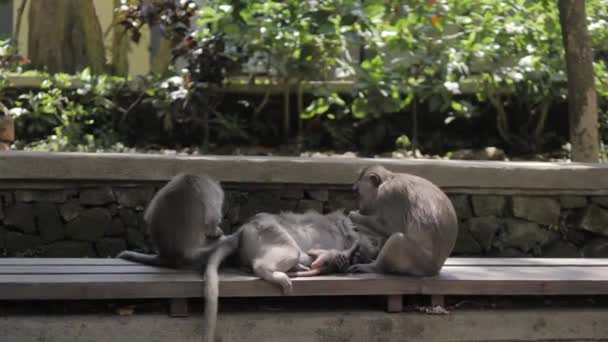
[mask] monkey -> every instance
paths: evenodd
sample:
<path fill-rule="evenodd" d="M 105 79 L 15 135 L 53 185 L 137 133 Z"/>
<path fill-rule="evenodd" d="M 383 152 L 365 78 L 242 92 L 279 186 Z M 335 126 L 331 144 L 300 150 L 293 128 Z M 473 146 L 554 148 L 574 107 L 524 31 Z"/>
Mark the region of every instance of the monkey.
<path fill-rule="evenodd" d="M 367 234 L 374 238 L 380 238 L 383 242 L 377 257 L 371 262 L 351 265 L 346 272 L 353 273 L 384 273 L 414 276 L 432 276 L 438 274 L 454 247 L 458 232 L 458 221 L 453 205 L 445 193 L 427 179 L 406 173 L 394 173 L 381 166 L 376 165 L 363 168 L 352 189 L 357 193 L 359 210 L 350 212 L 349 217 L 363 235 Z"/>
<path fill-rule="evenodd" d="M 207 175 L 196 175 L 181 173 L 174 177 L 155 194 L 144 212 L 144 221 L 148 227 L 153 245 L 157 249 L 157 254 L 145 254 L 132 251 L 123 251 L 116 257 L 151 265 L 175 268 L 194 267 L 203 269 L 208 255 L 215 250 L 220 242 L 224 232 L 219 228 L 222 218 L 222 208 L 224 200 L 224 193 L 219 183 Z"/>
<path fill-rule="evenodd" d="M 218 296 L 218 268 L 224 258 L 237 251 L 241 265 L 251 268 L 254 274 L 261 278 L 281 286 L 283 293 L 287 296 L 292 290 L 291 277 L 311 276 L 337 272 L 344 272 L 350 265 L 356 251 L 358 260 L 369 262 L 377 256 L 373 252 L 379 250 L 364 236 L 360 236 L 350 220 L 344 213 L 337 211 L 325 215 L 312 211 L 302 213 L 283 212 L 279 214 L 259 213 L 243 224 L 234 234 L 223 237 L 219 245 L 210 256 L 205 273 L 205 316 L 204 341 L 214 341 L 217 318 Z"/>

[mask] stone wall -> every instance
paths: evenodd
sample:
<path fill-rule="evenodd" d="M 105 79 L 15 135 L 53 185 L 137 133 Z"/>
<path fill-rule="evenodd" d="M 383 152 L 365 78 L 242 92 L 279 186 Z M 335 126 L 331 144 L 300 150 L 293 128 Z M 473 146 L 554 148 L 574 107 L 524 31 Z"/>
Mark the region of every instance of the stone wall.
<path fill-rule="evenodd" d="M 143 182 L 139 184 L 121 184 L 120 182 L 83 185 L 75 182 L 38 185 L 21 184 L 13 190 L 5 183 L 0 192 L 0 249 L 3 255 L 10 256 L 79 257 L 109 257 L 126 248 L 146 251 L 151 248 L 142 218 L 144 207 L 163 182 Z M 483 256 L 608 257 L 608 196 L 546 195 L 542 196 L 522 195 L 448 193 L 457 211 L 460 222 L 460 232 L 454 255 Z M 225 232 L 231 232 L 250 216 L 261 211 L 276 212 L 283 210 L 303 211 L 309 209 L 326 212 L 342 208 L 348 210 L 356 207 L 355 196 L 347 186 L 338 185 L 223 183 L 226 194 L 222 227 Z"/>

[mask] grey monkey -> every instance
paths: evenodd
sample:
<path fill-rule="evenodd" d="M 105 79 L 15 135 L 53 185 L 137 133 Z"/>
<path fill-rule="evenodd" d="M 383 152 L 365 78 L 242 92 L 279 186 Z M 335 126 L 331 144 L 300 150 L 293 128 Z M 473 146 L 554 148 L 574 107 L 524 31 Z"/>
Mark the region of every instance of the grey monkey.
<path fill-rule="evenodd" d="M 148 227 L 152 241 L 156 248 L 158 254 L 145 254 L 132 251 L 123 251 L 117 257 L 146 264 L 178 268 L 185 267 L 203 267 L 207 257 L 215 248 L 223 232 L 218 226 L 221 222 L 224 193 L 219 183 L 206 175 L 195 175 L 181 173 L 175 176 L 156 193 L 148 205 L 144 213 L 144 220 Z"/>
<path fill-rule="evenodd" d="M 371 242 L 364 236 L 360 236 L 347 216 L 338 211 L 324 215 L 311 211 L 300 214 L 286 212 L 279 214 L 260 213 L 256 215 L 239 228 L 234 234 L 222 238 L 218 246 L 209 258 L 206 270 L 205 296 L 206 300 L 204 337 L 203 341 L 214 341 L 217 318 L 218 292 L 218 268 L 223 259 L 237 250 L 242 265 L 252 268 L 254 273 L 261 278 L 280 285 L 286 295 L 291 292 L 291 282 L 290 277 L 319 275 L 344 270 L 348 267 L 355 252 L 361 260 L 371 261 L 377 255 L 373 252 L 378 249 L 371 246 Z"/>
<path fill-rule="evenodd" d="M 426 179 L 406 173 L 394 173 L 381 166 L 370 166 L 362 170 L 353 188 L 358 193 L 359 211 L 350 211 L 349 216 L 362 233 L 375 237 L 386 240 L 374 262 L 356 264 L 349 267 L 349 272 L 358 273 L 390 273 L 417 276 L 430 276 L 438 274 L 454 247 L 458 232 L 458 223 L 456 213 L 450 200 L 438 187 Z"/>

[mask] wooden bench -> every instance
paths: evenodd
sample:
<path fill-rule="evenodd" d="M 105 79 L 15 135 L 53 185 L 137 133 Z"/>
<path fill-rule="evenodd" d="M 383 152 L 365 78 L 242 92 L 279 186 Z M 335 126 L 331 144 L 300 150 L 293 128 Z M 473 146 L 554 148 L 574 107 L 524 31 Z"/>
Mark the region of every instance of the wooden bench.
<path fill-rule="evenodd" d="M 451 295 L 599 295 L 608 294 L 608 259 L 471 258 L 450 258 L 438 276 L 425 278 L 416 278 L 370 274 L 362 275 L 336 275 L 293 279 L 293 296 L 387 295 L 387 311 L 392 312 L 402 311 L 403 295 L 431 295 L 433 305 L 442 305 L 444 296 Z M 203 296 L 203 277 L 195 272 L 146 266 L 118 259 L 50 258 L 0 258 L 0 300 L 67 300 L 90 299 L 161 298 L 170 299 L 170 314 L 174 316 L 187 315 L 187 299 Z M 256 277 L 237 271 L 226 271 L 221 274 L 220 297 L 249 297 L 282 296 L 279 288 Z"/>

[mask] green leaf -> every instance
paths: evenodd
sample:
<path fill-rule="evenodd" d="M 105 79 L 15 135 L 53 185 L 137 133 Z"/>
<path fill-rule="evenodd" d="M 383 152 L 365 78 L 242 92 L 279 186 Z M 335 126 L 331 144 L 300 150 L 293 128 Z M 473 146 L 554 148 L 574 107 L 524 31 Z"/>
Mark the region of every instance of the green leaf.
<path fill-rule="evenodd" d="M 368 112 L 368 100 L 365 98 L 358 98 L 353 101 L 353 103 L 351 109 L 352 112 L 354 117 L 358 119 L 362 119 L 366 117 Z"/>

